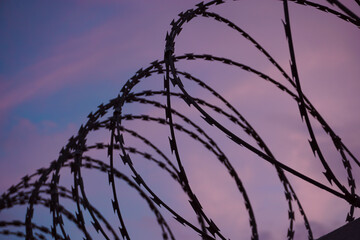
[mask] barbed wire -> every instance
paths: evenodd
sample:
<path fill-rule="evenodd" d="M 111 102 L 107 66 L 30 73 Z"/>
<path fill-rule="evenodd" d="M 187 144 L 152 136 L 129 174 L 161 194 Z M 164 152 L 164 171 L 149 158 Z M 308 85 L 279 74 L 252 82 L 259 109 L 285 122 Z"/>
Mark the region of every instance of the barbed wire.
<path fill-rule="evenodd" d="M 251 231 L 251 239 L 260 239 L 254 212 L 249 196 L 239 175 L 232 163 L 213 138 L 209 136 L 202 126 L 180 112 L 174 105 L 174 99 L 183 101 L 198 111 L 207 124 L 216 128 L 225 134 L 230 140 L 253 153 L 274 166 L 283 189 L 288 209 L 288 224 L 286 236 L 289 240 L 294 238 L 295 204 L 304 224 L 309 239 L 314 239 L 309 221 L 297 195 L 286 175 L 291 174 L 347 202 L 349 206 L 346 221 L 354 221 L 354 209 L 360 207 L 360 200 L 355 191 L 356 186 L 352 171 L 351 160 L 356 167 L 360 166 L 359 160 L 355 157 L 331 128 L 302 91 L 295 56 L 287 1 L 283 0 L 284 18 L 283 22 L 290 55 L 291 75 L 249 34 L 229 20 L 208 10 L 216 5 L 223 4 L 223 0 L 216 0 L 205 3 L 201 2 L 194 8 L 180 13 L 177 20 L 171 21 L 171 29 L 166 36 L 164 59 L 154 61 L 145 69 L 140 69 L 125 83 L 117 97 L 112 99 L 106 104 L 99 105 L 96 111 L 88 115 L 88 120 L 61 150 L 57 160 L 53 161 L 49 168 L 41 168 L 34 174 L 24 176 L 19 183 L 10 187 L 0 198 L 0 211 L 26 206 L 25 221 L 18 220 L 0 221 L 0 235 L 15 236 L 28 239 L 70 239 L 69 231 L 65 226 L 63 218 L 72 223 L 82 232 L 85 239 L 98 239 L 99 235 L 107 239 L 132 239 L 126 225 L 126 220 L 121 210 L 118 190 L 115 179 L 124 182 L 138 193 L 154 215 L 161 232 L 161 239 L 177 239 L 164 215 L 165 211 L 180 223 L 198 234 L 201 239 L 228 239 L 205 211 L 190 183 L 180 153 L 176 135 L 182 134 L 199 143 L 223 165 L 236 185 L 243 198 Z M 222 96 L 205 82 L 186 72 L 177 70 L 176 66 L 178 61 L 210 61 L 231 66 L 248 72 L 271 84 L 292 98 L 298 105 L 300 116 L 306 127 L 310 138 L 309 143 L 314 154 L 320 161 L 324 169 L 324 175 L 333 188 L 311 178 L 281 162 L 275 157 L 263 140 L 242 114 Z M 221 23 L 239 33 L 267 58 L 270 63 L 276 68 L 290 85 L 291 89 L 265 74 L 251 67 L 230 59 L 207 54 L 197 54 L 191 53 L 175 56 L 175 41 L 184 26 L 199 17 L 210 19 Z M 133 163 L 133 155 L 147 160 L 169 175 L 171 179 L 179 185 L 188 198 L 192 209 L 197 218 L 197 224 L 192 223 L 179 212 L 175 210 L 150 187 Z M 118 229 L 114 228 L 104 215 L 91 204 L 86 191 L 86 183 L 83 176 L 84 169 L 95 171 L 107 175 L 112 194 L 111 205 L 118 221 Z M 310 120 L 310 116 L 318 122 L 329 137 L 342 159 L 342 163 L 347 175 L 348 187 L 344 186 L 331 169 L 321 150 Z M 170 131 L 169 141 L 171 153 L 176 158 L 175 162 L 155 143 L 154 139 L 148 139 L 138 131 L 125 127 L 124 122 L 140 121 L 168 127 Z M 337 0 L 327 1 L 333 6 L 339 8 L 339 11 L 313 2 L 301 0 L 290 0 L 290 2 L 315 8 L 356 26 L 360 28 L 360 18 Z M 124 107 L 132 102 L 165 111 L 165 118 L 144 114 L 124 114 Z M 216 98 L 219 104 L 225 104 L 225 108 L 201 98 L 191 96 L 182 81 L 188 81 L 196 84 Z M 152 75 L 163 76 L 164 89 L 133 92 L 133 88 Z M 241 138 L 211 115 L 210 110 L 229 120 L 232 124 L 239 127 L 256 142 L 256 146 Z M 38 204 L 50 210 L 52 222 L 51 227 L 41 226 L 34 222 L 34 210 Z M 89 134 L 103 129 L 110 133 L 109 143 L 101 142 L 88 145 L 87 138 Z M 60 185 L 60 171 L 64 168 L 70 168 L 74 185 L 69 189 Z M 141 146 L 146 146 L 155 156 L 137 146 L 125 146 L 125 133 L 141 142 Z M 92 157 L 89 151 L 107 151 L 108 160 L 104 161 Z M 132 175 L 132 179 L 115 167 L 119 159 Z M 60 202 L 66 200 L 72 202 L 76 205 L 75 209 L 68 209 Z M 92 237 L 89 228 L 93 229 L 100 234 Z M 84 219 L 85 212 L 89 215 L 89 219 Z M 121 158 L 116 157 L 119 152 Z"/>

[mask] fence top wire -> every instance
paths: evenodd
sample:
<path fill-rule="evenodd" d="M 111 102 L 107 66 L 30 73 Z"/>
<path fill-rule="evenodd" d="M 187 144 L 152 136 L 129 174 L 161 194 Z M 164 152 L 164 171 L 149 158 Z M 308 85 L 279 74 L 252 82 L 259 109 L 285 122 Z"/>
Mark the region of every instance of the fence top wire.
<path fill-rule="evenodd" d="M 286 239 L 295 239 L 295 215 L 298 214 L 307 232 L 308 239 L 314 239 L 309 220 L 297 194 L 288 177 L 292 176 L 302 180 L 331 195 L 348 203 L 349 208 L 345 220 L 349 222 L 354 220 L 355 209 L 360 207 L 360 199 L 356 191 L 356 182 L 352 172 L 359 170 L 359 161 L 320 114 L 303 91 L 295 54 L 289 8 L 289 4 L 297 4 L 316 9 L 355 26 L 360 27 L 360 19 L 354 12 L 339 1 L 328 0 L 332 8 L 311 1 L 297 0 L 283 0 L 283 26 L 288 48 L 291 72 L 287 73 L 282 65 L 249 33 L 228 19 L 214 12 L 217 6 L 232 3 L 219 0 L 198 3 L 194 8 L 180 13 L 171 23 L 171 28 L 166 35 L 163 59 L 153 61 L 149 66 L 139 69 L 123 86 L 118 96 L 99 106 L 95 111 L 90 113 L 86 122 L 61 150 L 57 160 L 33 174 L 24 176 L 19 183 L 10 187 L 0 198 L 0 212 L 25 206 L 27 211 L 21 220 L 0 220 L 0 235 L 15 236 L 28 239 L 70 239 L 71 231 L 75 228 L 80 231 L 85 239 L 131 239 L 131 233 L 128 229 L 122 199 L 127 193 L 119 190 L 119 182 L 123 182 L 136 192 L 153 214 L 161 232 L 161 239 L 178 239 L 168 217 L 170 216 L 189 230 L 196 232 L 200 239 L 229 239 L 205 209 L 189 177 L 182 157 L 187 150 L 180 143 L 183 136 L 195 142 L 196 147 L 189 149 L 203 148 L 217 160 L 226 170 L 242 197 L 246 213 L 239 218 L 248 218 L 251 239 L 260 239 L 257 218 L 261 218 L 261 213 L 256 214 L 249 195 L 238 171 L 234 166 L 234 162 L 240 160 L 229 158 L 216 139 L 208 131 L 209 127 L 216 128 L 218 132 L 226 136 L 239 147 L 254 154 L 257 158 L 271 164 L 276 172 L 284 193 L 288 215 Z M 263 138 L 258 134 L 250 123 L 218 90 L 211 87 L 207 82 L 177 67 L 179 62 L 191 62 L 197 61 L 212 62 L 219 65 L 227 65 L 249 73 L 269 83 L 296 102 L 300 118 L 307 131 L 311 150 L 323 167 L 323 174 L 328 184 L 316 180 L 276 158 Z M 189 53 L 182 55 L 176 55 L 176 41 L 184 28 L 198 18 L 204 18 L 209 21 L 215 21 L 238 33 L 264 55 L 287 81 L 287 86 L 251 66 L 246 65 L 234 60 L 208 54 Z M 145 178 L 140 170 L 138 159 L 142 159 L 167 174 L 170 180 L 175 182 L 185 194 L 196 221 L 191 220 L 166 201 Z M 105 176 L 109 184 L 110 196 L 104 196 L 110 203 L 115 215 L 116 223 L 95 207 L 86 192 L 95 186 L 88 186 L 84 174 L 95 171 Z M 324 154 L 314 127 L 315 122 L 320 125 L 330 140 L 347 175 L 347 184 L 335 174 Z M 144 123 L 159 126 L 168 130 L 169 152 L 159 145 L 160 133 L 150 137 L 145 136 L 143 127 Z M 139 85 L 153 75 L 163 80 L 163 89 L 134 91 L 134 87 Z M 139 104 L 164 112 L 163 116 L 147 113 L 125 113 L 124 108 L 133 104 Z M 50 210 L 51 226 L 42 226 L 35 221 L 36 209 L 40 205 Z M 191 89 L 187 88 L 189 83 L 198 86 L 216 101 L 211 101 L 204 97 L 191 95 Z M 107 132 L 107 139 L 96 143 L 88 143 L 88 136 L 99 131 Z M 64 169 L 70 169 L 72 186 L 68 187 L 60 185 L 60 177 L 64 174 Z M 186 114 L 187 108 L 195 110 L 196 115 L 202 117 L 204 121 L 200 123 Z M 245 133 L 247 139 L 218 119 L 225 119 Z M 93 153 L 106 151 L 107 158 L 97 159 Z M 126 144 L 129 138 L 136 139 L 137 144 Z M 187 107 L 179 107 L 178 101 L 185 103 Z M 127 123 L 133 123 L 135 127 L 127 127 Z M 67 202 L 73 203 L 71 208 Z"/>

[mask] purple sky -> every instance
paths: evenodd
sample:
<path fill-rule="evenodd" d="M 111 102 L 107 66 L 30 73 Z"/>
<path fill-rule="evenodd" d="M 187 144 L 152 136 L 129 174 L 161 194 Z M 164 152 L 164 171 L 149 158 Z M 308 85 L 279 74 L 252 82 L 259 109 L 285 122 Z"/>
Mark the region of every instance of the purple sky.
<path fill-rule="evenodd" d="M 86 116 L 100 104 L 116 96 L 124 83 L 141 67 L 146 68 L 150 62 L 163 57 L 166 31 L 170 30 L 170 22 L 180 12 L 193 7 L 198 1 L 120 1 L 73 1 L 2 1 L 0 5 L 0 193 L 19 181 L 22 176 L 32 173 L 40 167 L 47 167 L 51 161 L 57 158 L 59 150 L 86 120 Z M 360 157 L 360 94 L 360 67 L 360 33 L 354 25 L 312 8 L 289 3 L 295 49 L 303 91 L 313 104 L 356 157 Z M 327 185 L 321 164 L 313 156 L 307 140 L 308 136 L 305 126 L 301 121 L 295 102 L 273 86 L 248 73 L 216 63 L 197 61 L 192 64 L 179 62 L 178 66 L 200 78 L 217 90 L 243 114 L 257 131 L 280 161 Z M 274 171 L 269 164 L 231 143 L 219 131 L 208 129 L 209 133 L 220 143 L 236 166 L 254 205 L 261 237 L 268 240 L 286 237 L 286 207 L 281 186 Z M 230 239 L 250 236 L 247 218 L 244 214 L 242 198 L 216 163 L 207 161 L 206 152 L 198 151 L 185 139 L 181 147 L 193 185 L 204 203 L 204 207 Z M 183 31 L 176 40 L 175 55 L 191 52 L 226 57 L 253 67 L 286 84 L 285 80 L 273 65 L 239 34 L 226 27 L 209 19 L 200 18 L 184 25 Z M 279 63 L 290 74 L 288 49 L 281 21 L 283 17 L 282 2 L 278 1 L 257 1 L 243 0 L 209 8 L 239 25 L 256 39 Z M 318 237 L 345 222 L 347 205 L 327 193 L 288 175 L 313 225 L 314 236 Z M 150 181 L 175 207 L 186 214 L 190 207 L 180 204 L 181 197 L 155 174 L 147 172 Z M 342 180 L 343 173 L 338 164 L 340 157 L 330 144 L 330 140 L 314 121 L 314 128 L 325 155 Z M 137 211 L 129 212 L 130 222 L 141 221 L 145 230 L 151 231 L 153 223 Z M 161 89 L 163 78 L 153 78 L 151 83 L 139 86 L 137 90 L 146 88 Z M 128 110 L 163 116 L 163 111 L 137 107 Z M 137 128 L 151 138 L 157 131 L 140 124 Z M 194 96 L 208 96 L 199 89 L 195 88 L 188 91 Z M 188 115 L 198 119 L 199 114 L 193 109 L 183 109 Z M 296 228 L 303 232 L 301 219 L 297 211 Z M 350 2 L 349 7 L 359 16 L 360 8 Z M 98 134 L 99 141 L 109 142 L 106 134 Z M 134 233 L 140 240 L 147 233 Z M 165 129 L 163 138 L 167 141 L 168 129 Z M 129 200 L 129 209 L 134 209 L 134 203 Z M 325 1 L 316 1 L 322 4 L 329 6 Z M 360 174 L 356 172 L 355 177 L 359 180 Z"/>

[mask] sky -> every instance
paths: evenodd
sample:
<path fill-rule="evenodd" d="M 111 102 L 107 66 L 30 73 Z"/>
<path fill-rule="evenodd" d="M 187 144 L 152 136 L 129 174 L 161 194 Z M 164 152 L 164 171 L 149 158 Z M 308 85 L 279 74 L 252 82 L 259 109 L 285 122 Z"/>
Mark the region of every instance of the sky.
<path fill-rule="evenodd" d="M 170 23 L 180 12 L 194 7 L 197 1 L 138 1 L 91 0 L 87 1 L 0 1 L 0 193 L 19 182 L 22 177 L 50 164 L 57 157 L 60 150 L 87 120 L 86 116 L 98 106 L 117 96 L 122 86 L 138 69 L 147 67 L 154 60 L 163 58 L 166 32 L 171 29 Z M 356 157 L 360 158 L 360 112 L 359 78 L 360 48 L 360 33 L 357 27 L 332 15 L 311 8 L 289 3 L 296 58 L 303 91 L 323 117 Z M 200 61 L 178 61 L 177 67 L 198 77 L 218 91 L 241 112 L 264 140 L 279 160 L 328 186 L 320 163 L 313 155 L 307 141 L 309 137 L 293 100 L 270 84 L 247 72 L 222 64 Z M 179 133 L 180 150 L 193 187 L 203 201 L 204 208 L 213 218 L 224 234 L 230 239 L 249 238 L 250 233 L 241 197 L 223 168 L 203 148 Z M 206 128 L 206 132 L 220 145 L 232 160 L 247 189 L 255 210 L 261 239 L 267 240 L 285 238 L 287 226 L 286 207 L 281 186 L 272 167 L 267 163 L 229 141 L 221 132 L 213 128 Z M 287 86 L 290 86 L 275 67 L 252 45 L 238 33 L 227 27 L 210 19 L 200 18 L 186 24 L 176 41 L 175 56 L 186 53 L 209 54 L 232 59 L 263 72 Z M 282 23 L 284 17 L 281 1 L 243 1 L 230 2 L 210 9 L 235 23 L 253 36 L 290 75 L 289 54 Z M 334 197 L 288 174 L 312 224 L 315 238 L 345 223 L 347 205 Z M 167 182 L 161 172 L 146 164 L 137 163 L 148 181 L 177 209 L 194 220 L 185 198 L 174 186 Z M 142 239 L 146 236 L 156 236 L 154 220 L 146 208 L 138 207 L 137 196 L 129 194 L 124 199 L 127 214 L 135 239 Z M 147 136 L 168 152 L 168 129 L 135 121 L 125 124 Z M 336 173 L 346 186 L 344 173 L 339 164 L 340 157 L 331 145 L 329 138 L 316 122 L 312 120 L 320 144 Z M 125 111 L 164 117 L 164 111 L 139 104 L 129 104 Z M 154 76 L 148 81 L 141 82 L 133 91 L 140 91 L 145 89 L 162 90 L 163 76 Z M 183 82 L 191 95 L 207 99 L 211 103 L 219 103 L 211 95 L 191 83 Z M 175 106 L 205 127 L 197 110 L 175 101 Z M 180 239 L 195 237 L 189 230 L 173 223 Z M 108 203 L 97 191 L 99 187 L 88 189 L 100 207 Z M 109 142 L 106 131 L 88 137 L 90 142 Z M 306 239 L 298 211 L 295 226 L 299 231 L 296 239 Z M 24 213 L 5 211 L 0 214 L 1 219 L 9 217 L 23 219 Z M 98 178 L 107 181 L 107 175 L 88 178 L 90 185 L 96 186 Z M 350 9 L 359 15 L 360 8 L 350 1 L 344 1 Z M 233 132 L 246 138 L 241 129 L 233 127 Z M 93 153 L 104 161 L 109 161 L 103 153 Z M 142 145 L 129 137 L 127 144 Z M 113 213 L 104 207 L 104 212 L 113 218 Z M 220 117 L 221 121 L 231 127 L 230 123 Z M 142 226 L 141 232 L 136 230 L 135 225 Z M 359 180 L 360 174 L 355 172 L 354 177 Z M 317 3 L 329 6 L 324 0 Z M 359 211 L 355 211 L 355 217 L 359 217 Z"/>

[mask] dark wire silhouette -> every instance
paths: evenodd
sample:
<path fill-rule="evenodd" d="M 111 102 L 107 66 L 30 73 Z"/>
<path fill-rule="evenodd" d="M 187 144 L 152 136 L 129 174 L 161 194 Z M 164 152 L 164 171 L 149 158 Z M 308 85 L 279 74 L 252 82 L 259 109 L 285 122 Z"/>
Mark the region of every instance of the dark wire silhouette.
<path fill-rule="evenodd" d="M 180 99 L 196 110 L 208 124 L 220 130 L 239 146 L 247 149 L 274 166 L 284 190 L 284 196 L 287 202 L 288 216 L 287 239 L 294 239 L 295 205 L 298 209 L 308 235 L 308 239 L 313 239 L 311 227 L 305 212 L 286 174 L 291 174 L 347 202 L 350 206 L 345 220 L 349 222 L 354 220 L 354 209 L 360 207 L 360 200 L 355 191 L 356 186 L 352 171 L 352 164 L 358 169 L 360 163 L 331 128 L 303 93 L 297 67 L 287 0 L 283 0 L 284 19 L 283 23 L 290 55 L 291 76 L 278 63 L 253 37 L 231 21 L 209 10 L 216 5 L 223 4 L 223 0 L 216 0 L 206 3 L 198 3 L 195 8 L 180 13 L 178 19 L 171 22 L 171 29 L 166 36 L 164 59 L 154 61 L 147 68 L 138 70 L 123 86 L 118 96 L 107 103 L 99 105 L 95 112 L 88 115 L 88 120 L 61 150 L 58 159 L 52 162 L 48 168 L 41 168 L 34 174 L 24 176 L 19 183 L 9 188 L 0 198 L 0 211 L 23 205 L 27 207 L 25 219 L 18 220 L 0 221 L 0 235 L 12 235 L 28 239 L 70 239 L 69 232 L 64 225 L 64 217 L 82 232 L 85 239 L 125 239 L 131 239 L 131 235 L 126 227 L 126 220 L 121 212 L 120 197 L 115 179 L 123 181 L 137 192 L 154 215 L 162 234 L 161 239 L 177 239 L 166 219 L 158 209 L 163 208 L 180 223 L 198 233 L 200 239 L 228 239 L 204 210 L 194 191 L 191 187 L 184 167 L 176 137 L 180 133 L 196 141 L 213 154 L 226 169 L 243 197 L 251 231 L 251 239 L 259 239 L 258 229 L 253 208 L 251 202 L 239 175 L 226 155 L 202 127 L 173 107 L 173 99 Z M 334 188 L 329 187 L 309 177 L 277 160 L 263 140 L 245 118 L 225 98 L 203 81 L 186 72 L 178 70 L 176 66 L 177 61 L 210 61 L 235 67 L 256 75 L 263 80 L 268 82 L 293 99 L 298 105 L 300 116 L 308 131 L 310 147 L 323 166 L 326 179 Z M 252 67 L 226 58 L 205 54 L 195 54 L 191 53 L 179 56 L 175 56 L 175 41 L 185 25 L 200 16 L 221 23 L 239 33 L 264 55 L 289 83 L 291 89 Z M 186 195 L 198 221 L 196 225 L 177 212 L 154 192 L 142 177 L 133 163 L 133 155 L 147 160 L 169 174 L 170 178 L 179 184 Z M 92 205 L 86 194 L 86 183 L 83 177 L 84 168 L 106 174 L 112 194 L 109 200 L 118 221 L 118 228 L 114 229 L 105 216 Z M 348 180 L 347 186 L 343 185 L 329 166 L 321 150 L 309 117 L 318 122 L 331 139 L 334 146 L 340 155 Z M 176 160 L 174 163 L 151 139 L 146 138 L 139 132 L 125 127 L 124 122 L 137 120 L 167 126 L 170 131 L 169 142 L 171 151 Z M 360 27 L 360 18 L 340 2 L 335 0 L 327 0 L 338 11 L 309 1 L 297 0 L 289 0 L 294 3 L 312 7 Z M 160 109 L 166 113 L 164 118 L 143 114 L 123 114 L 124 106 L 130 103 L 136 103 Z M 227 108 L 222 108 L 203 99 L 192 97 L 184 86 L 184 81 L 193 82 L 208 92 Z M 257 147 L 244 140 L 220 123 L 205 108 L 224 117 L 240 128 L 257 143 Z M 164 90 L 146 90 L 134 93 L 133 88 L 152 75 L 163 75 Z M 40 226 L 34 222 L 34 210 L 36 205 L 41 205 L 49 209 L 52 219 L 51 228 Z M 105 129 L 110 132 L 109 143 L 102 142 L 91 145 L 87 144 L 87 137 L 90 133 Z M 70 190 L 59 184 L 62 168 L 70 168 L 73 179 L 73 186 Z M 157 154 L 153 155 L 137 146 L 126 146 L 124 134 L 131 136 Z M 92 150 L 107 151 L 108 159 L 101 161 L 86 154 Z M 133 180 L 116 168 L 119 163 L 119 151 L 121 160 L 133 175 Z M 76 204 L 76 209 L 68 209 L 61 203 L 65 199 L 72 201 Z M 94 228 L 99 235 L 91 236 L 88 228 Z M 84 210 L 90 215 L 90 219 L 84 219 Z M 150 97 L 161 97 L 164 102 L 155 99 Z M 174 121 L 175 118 L 181 120 L 181 124 Z M 360 5 L 358 0 L 354 1 Z"/>

